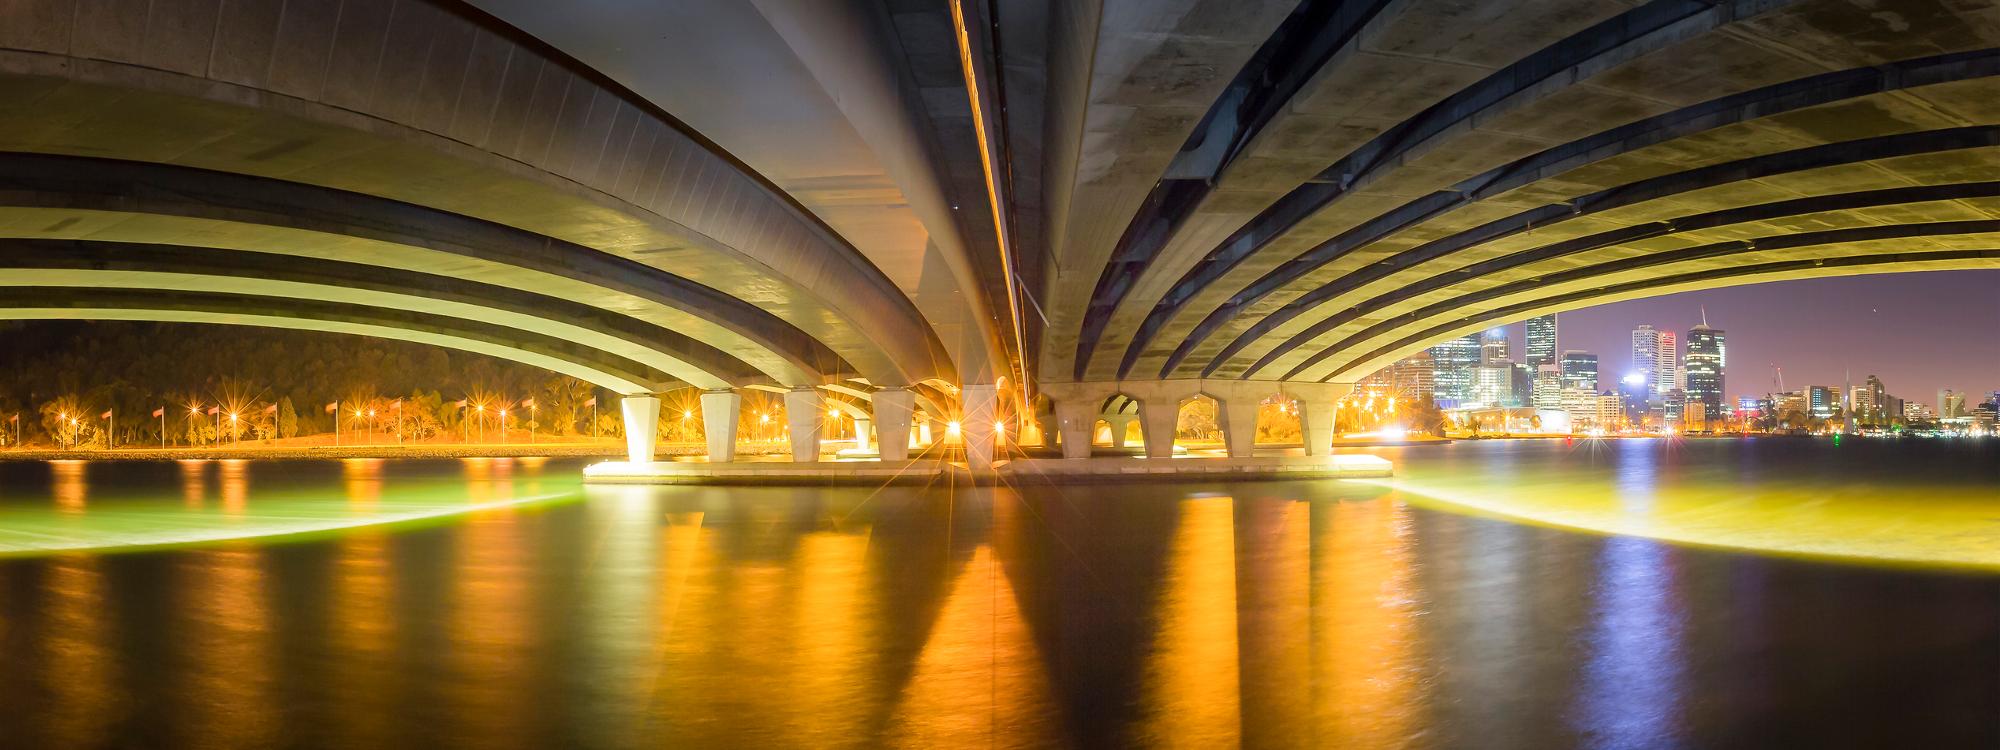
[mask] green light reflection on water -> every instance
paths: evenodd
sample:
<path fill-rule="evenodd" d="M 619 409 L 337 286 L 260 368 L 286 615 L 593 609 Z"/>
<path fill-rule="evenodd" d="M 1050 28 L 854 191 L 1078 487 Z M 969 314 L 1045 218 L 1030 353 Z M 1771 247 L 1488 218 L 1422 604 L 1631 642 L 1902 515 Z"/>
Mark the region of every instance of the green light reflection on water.
<path fill-rule="evenodd" d="M 2000 504 L 1989 489 L 1929 487 L 1902 491 L 1875 486 L 1844 489 L 1759 487 L 1753 492 L 1726 486 L 1678 487 L 1648 495 L 1641 503 L 1607 483 L 1573 482 L 1561 487 L 1427 479 L 1348 480 L 1396 489 L 1411 505 L 1587 533 L 1640 537 L 1684 545 L 1784 556 L 1892 566 L 2000 571 Z"/>
<path fill-rule="evenodd" d="M 410 529 L 450 523 L 465 515 L 503 509 L 548 505 L 581 498 L 580 479 L 555 480 L 535 475 L 526 494 L 514 495 L 519 488 L 511 478 L 482 479 L 469 469 L 466 477 L 399 478 L 385 491 L 378 463 L 373 472 L 346 477 L 345 488 L 325 483 L 283 488 L 260 488 L 247 500 L 241 485 L 231 486 L 232 472 L 242 472 L 241 466 L 224 466 L 215 497 L 207 497 L 200 478 L 188 501 L 176 504 L 159 495 L 87 499 L 87 482 L 81 477 L 82 461 L 57 464 L 51 504 L 0 504 L 0 559 L 68 553 L 120 553 L 245 542 L 267 543 L 296 542 L 332 537 L 364 528 Z"/>

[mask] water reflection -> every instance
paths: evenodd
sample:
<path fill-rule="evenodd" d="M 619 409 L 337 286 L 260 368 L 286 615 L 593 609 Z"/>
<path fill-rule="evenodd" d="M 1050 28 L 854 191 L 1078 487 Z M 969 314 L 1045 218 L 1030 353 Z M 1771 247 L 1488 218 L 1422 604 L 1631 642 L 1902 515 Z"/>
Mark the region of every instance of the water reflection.
<path fill-rule="evenodd" d="M 943 747 L 986 746 L 1513 747 L 1709 745 L 1761 731 L 1748 746 L 1839 744 L 1841 737 L 1893 738 L 1887 727 L 1924 721 L 1921 746 L 1995 746 L 2000 731 L 2000 579 L 1816 565 L 1557 531 L 1413 507 L 1399 490 L 1340 482 L 1015 488 L 814 488 L 578 487 L 571 462 L 490 461 L 239 464 L 243 526 L 323 513 L 347 522 L 415 507 L 451 510 L 447 523 L 347 530 L 338 535 L 111 556 L 76 554 L 0 560 L 0 746 L 103 746 L 132 741 L 165 746 L 495 747 Z M 185 505 L 202 467 L 162 465 L 143 481 L 93 468 L 89 508 L 62 521 L 203 518 Z M 1670 452 L 1644 458 L 1606 449 L 1581 483 L 1670 514 L 1686 480 Z M 18 506 L 51 516 L 63 483 L 37 465 L 39 494 Z M 574 502 L 504 504 L 538 485 Z"/>
<path fill-rule="evenodd" d="M 88 487 L 86 483 L 85 474 L 88 462 L 76 460 L 55 460 L 49 462 L 53 484 L 53 499 L 60 512 L 72 515 L 82 514 L 86 507 Z"/>
<path fill-rule="evenodd" d="M 176 462 L 179 471 L 181 492 L 184 507 L 190 509 L 200 509 L 206 502 L 206 468 L 209 462 L 201 459 L 184 459 Z"/>

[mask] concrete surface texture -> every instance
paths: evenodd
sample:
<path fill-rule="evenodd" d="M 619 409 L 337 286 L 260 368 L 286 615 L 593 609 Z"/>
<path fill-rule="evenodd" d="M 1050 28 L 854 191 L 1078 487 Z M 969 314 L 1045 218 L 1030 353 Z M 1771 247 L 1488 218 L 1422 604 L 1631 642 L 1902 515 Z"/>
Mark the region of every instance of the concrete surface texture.
<path fill-rule="evenodd" d="M 529 361 L 641 400 L 674 388 L 703 388 L 703 406 L 734 413 L 745 387 L 787 393 L 793 459 L 816 465 L 826 410 L 868 427 L 861 444 L 898 463 L 929 443 L 950 443 L 983 469 L 1027 433 L 1083 459 L 1096 421 L 1138 426 L 1153 457 L 1172 456 L 1172 412 L 1196 394 L 1214 397 L 1231 457 L 1251 458 L 1257 401 L 1281 394 L 1298 401 L 1307 454 L 1329 453 L 1332 403 L 1373 370 L 1443 339 L 1547 313 L 1661 293 L 1790 278 L 2000 266 L 2000 3 L 1983 0 L 900 0 L 888 3 L 353 0 L 21 0 L 0 5 L 0 288 L 0 317 L 107 317 L 280 325 L 407 338 Z"/>

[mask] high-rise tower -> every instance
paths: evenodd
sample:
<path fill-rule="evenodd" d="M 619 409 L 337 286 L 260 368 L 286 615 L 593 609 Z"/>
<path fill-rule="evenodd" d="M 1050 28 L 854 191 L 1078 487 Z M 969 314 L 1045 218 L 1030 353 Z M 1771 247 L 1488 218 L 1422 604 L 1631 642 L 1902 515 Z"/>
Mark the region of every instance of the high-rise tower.
<path fill-rule="evenodd" d="M 1704 312 L 1703 321 L 1688 332 L 1684 369 L 1688 404 L 1701 403 L 1708 418 L 1719 418 L 1724 408 L 1724 384 L 1725 342 L 1724 331 L 1707 326 Z"/>
<path fill-rule="evenodd" d="M 1525 362 L 1531 369 L 1536 370 L 1545 365 L 1554 365 L 1557 361 L 1557 318 L 1555 313 L 1530 319 L 1526 323 Z"/>

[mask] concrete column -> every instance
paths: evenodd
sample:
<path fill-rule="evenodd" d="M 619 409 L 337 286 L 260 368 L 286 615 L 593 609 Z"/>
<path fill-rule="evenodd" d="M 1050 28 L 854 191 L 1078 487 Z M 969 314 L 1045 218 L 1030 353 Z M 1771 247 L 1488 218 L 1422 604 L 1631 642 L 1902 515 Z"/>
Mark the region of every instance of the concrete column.
<path fill-rule="evenodd" d="M 903 461 L 908 459 L 910 446 L 909 439 L 914 400 L 914 393 L 906 388 L 885 388 L 871 394 L 871 404 L 875 423 L 879 425 L 879 456 L 881 461 Z"/>
<path fill-rule="evenodd" d="M 734 459 L 742 396 L 731 389 L 704 391 L 700 397 L 703 424 L 707 445 L 708 461 L 713 462 L 730 462 Z"/>
<path fill-rule="evenodd" d="M 1303 441 L 1306 454 L 1310 456 L 1331 455 L 1337 401 L 1352 390 L 1352 384 L 1292 384 L 1285 387 L 1285 394 L 1296 399 L 1299 407 Z"/>
<path fill-rule="evenodd" d="M 870 450 L 870 441 L 873 425 L 871 420 L 857 417 L 854 421 L 855 437 L 855 446 L 857 451 L 865 452 Z"/>
<path fill-rule="evenodd" d="M 1256 433 L 1256 420 L 1262 398 L 1243 396 L 1217 401 L 1220 422 L 1223 430 L 1228 456 L 1242 458 L 1253 456 Z"/>
<path fill-rule="evenodd" d="M 1145 442 L 1144 448 L 1147 458 L 1172 458 L 1180 401 L 1170 396 L 1141 400 L 1141 426 Z"/>
<path fill-rule="evenodd" d="M 917 429 L 917 445 L 926 447 L 931 445 L 935 442 L 933 437 L 932 422 L 928 414 L 918 420 Z"/>
<path fill-rule="evenodd" d="M 788 435 L 794 462 L 814 462 L 819 460 L 822 420 L 822 398 L 817 389 L 808 386 L 794 388 L 786 393 L 784 399 L 787 419 Z"/>
<path fill-rule="evenodd" d="M 1115 448 L 1125 448 L 1128 441 L 1128 430 L 1133 417 L 1125 415 L 1108 414 L 1102 417 L 1109 424 L 1110 440 L 1111 446 Z M 1144 428 L 1142 424 L 1142 433 Z"/>
<path fill-rule="evenodd" d="M 968 467 L 977 470 L 991 469 L 996 453 L 995 425 L 998 402 L 998 385 L 964 385 L 960 393 L 963 416 L 959 425 Z"/>
<path fill-rule="evenodd" d="M 1055 399 L 1056 428 L 1060 435 L 1061 447 L 1064 458 L 1088 458 L 1091 454 L 1093 438 L 1092 434 L 1100 402 L 1087 397 Z"/>
<path fill-rule="evenodd" d="M 628 461 L 635 463 L 649 463 L 655 460 L 655 446 L 657 437 L 660 402 L 658 398 L 650 395 L 628 395 L 620 398 L 628 450 Z"/>

